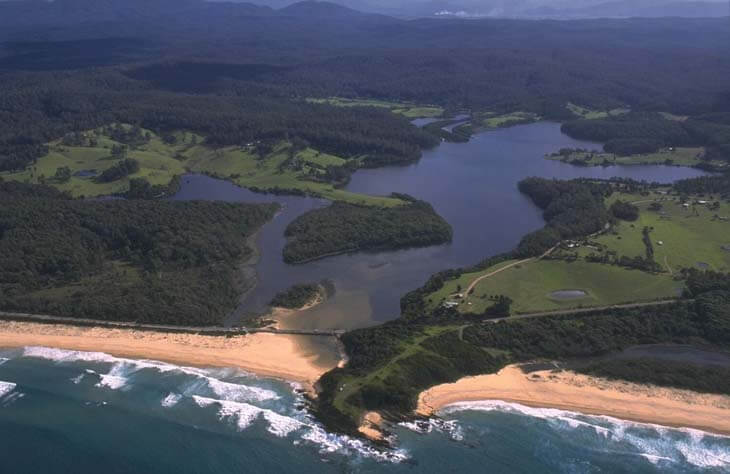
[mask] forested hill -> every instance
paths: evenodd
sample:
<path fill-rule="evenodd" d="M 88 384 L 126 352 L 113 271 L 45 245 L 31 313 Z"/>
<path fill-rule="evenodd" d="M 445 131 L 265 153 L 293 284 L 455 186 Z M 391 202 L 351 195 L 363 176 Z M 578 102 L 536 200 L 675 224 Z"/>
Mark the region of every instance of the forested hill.
<path fill-rule="evenodd" d="M 730 32 L 724 19 L 655 19 L 542 22 L 506 20 L 460 21 L 402 20 L 356 12 L 325 3 L 302 4 L 279 10 L 245 4 L 160 0 L 61 0 L 54 2 L 0 2 L 0 171 L 22 169 L 46 153 L 45 144 L 73 131 L 84 131 L 118 122 L 142 126 L 156 132 L 187 129 L 208 137 L 209 146 L 243 145 L 253 140 L 304 139 L 320 151 L 343 157 L 368 157 L 372 166 L 417 160 L 423 148 L 437 145 L 438 138 L 409 125 L 408 120 L 383 109 L 315 104 L 307 99 L 337 97 L 386 99 L 395 103 L 430 104 L 445 108 L 447 114 L 465 110 L 498 112 L 524 111 L 543 118 L 564 121 L 576 117 L 565 107 L 568 102 L 597 110 L 627 108 L 636 111 L 660 111 L 692 116 L 730 111 Z"/>
<path fill-rule="evenodd" d="M 411 196 L 394 194 L 393 197 L 404 200 L 406 204 L 389 208 L 362 206 L 338 202 L 328 207 L 311 211 L 295 219 L 287 228 L 285 232 L 288 242 L 284 249 L 284 260 L 288 263 L 302 263 L 319 258 L 348 252 L 392 250 L 413 247 L 419 247 L 444 244 L 451 241 L 453 232 L 451 227 L 428 203 L 415 200 Z"/>
<path fill-rule="evenodd" d="M 278 205 L 252 205 L 206 202 L 138 201 L 91 201 L 71 200 L 48 188 L 0 182 L 0 310 L 96 319 L 187 325 L 217 325 L 236 306 L 240 292 L 254 282 L 243 280 L 238 267 L 252 252 L 245 239 L 274 215 Z"/>
<path fill-rule="evenodd" d="M 730 161 L 730 114 L 723 112 L 708 113 L 691 117 L 683 116 L 675 116 L 653 112 L 635 112 L 598 119 L 589 120 L 585 119 L 570 121 L 562 125 L 562 131 L 574 138 L 603 142 L 605 151 L 619 155 L 628 155 L 642 153 L 652 153 L 666 147 L 702 146 L 706 148 L 705 160 Z"/>

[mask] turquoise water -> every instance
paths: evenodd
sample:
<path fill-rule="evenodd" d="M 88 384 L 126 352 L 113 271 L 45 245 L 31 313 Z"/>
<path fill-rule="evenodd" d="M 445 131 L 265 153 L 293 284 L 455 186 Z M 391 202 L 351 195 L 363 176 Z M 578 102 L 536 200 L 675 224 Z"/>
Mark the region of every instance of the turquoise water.
<path fill-rule="evenodd" d="M 555 410 L 529 408 L 498 402 L 471 403 L 446 409 L 440 421 L 394 428 L 397 450 L 383 451 L 354 439 L 328 433 L 304 410 L 303 401 L 293 385 L 228 369 L 185 368 L 157 362 L 120 359 L 98 353 L 85 353 L 42 348 L 30 348 L 0 352 L 0 473 L 258 473 L 345 473 L 352 472 L 419 473 L 466 472 L 523 473 L 567 472 L 584 473 L 717 473 L 730 471 L 730 438 L 714 436 L 693 430 L 677 430 Z"/>

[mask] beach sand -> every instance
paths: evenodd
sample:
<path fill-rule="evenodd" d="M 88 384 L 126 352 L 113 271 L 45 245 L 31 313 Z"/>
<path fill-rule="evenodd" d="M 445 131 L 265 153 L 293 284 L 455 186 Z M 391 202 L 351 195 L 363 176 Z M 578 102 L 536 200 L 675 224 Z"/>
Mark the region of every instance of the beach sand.
<path fill-rule="evenodd" d="M 501 400 L 533 407 L 554 408 L 594 415 L 605 415 L 633 421 L 676 427 L 688 427 L 721 434 L 730 434 L 730 396 L 703 394 L 686 390 L 674 389 L 596 378 L 568 371 L 540 371 L 526 374 L 517 366 L 512 365 L 505 368 L 497 374 L 464 378 L 455 383 L 436 386 L 422 393 L 419 397 L 417 413 L 428 417 L 445 406 L 459 402 L 486 400 Z"/>
<path fill-rule="evenodd" d="M 31 346 L 41 346 L 72 350 L 107 353 L 117 357 L 158 360 L 180 365 L 203 367 L 235 367 L 260 375 L 300 382 L 309 390 L 321 375 L 337 366 L 339 357 L 335 338 L 273 334 L 256 334 L 241 336 L 209 336 L 119 329 L 93 328 L 0 321 L 0 348 L 13 348 Z"/>

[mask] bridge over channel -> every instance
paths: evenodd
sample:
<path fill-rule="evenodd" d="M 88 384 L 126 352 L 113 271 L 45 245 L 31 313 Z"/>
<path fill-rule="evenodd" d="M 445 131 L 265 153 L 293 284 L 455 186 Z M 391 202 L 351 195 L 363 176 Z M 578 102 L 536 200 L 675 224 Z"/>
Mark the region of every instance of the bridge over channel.
<path fill-rule="evenodd" d="M 331 330 L 309 329 L 283 329 L 260 327 L 229 327 L 207 326 L 203 327 L 148 324 L 131 322 L 122 322 L 75 318 L 70 318 L 46 315 L 19 313 L 0 312 L 0 320 L 22 322 L 29 322 L 45 324 L 55 324 L 88 327 L 98 327 L 114 329 L 125 329 L 156 332 L 162 332 L 219 336 L 228 336 L 261 333 L 296 335 L 339 337 L 347 331 L 337 329 Z"/>

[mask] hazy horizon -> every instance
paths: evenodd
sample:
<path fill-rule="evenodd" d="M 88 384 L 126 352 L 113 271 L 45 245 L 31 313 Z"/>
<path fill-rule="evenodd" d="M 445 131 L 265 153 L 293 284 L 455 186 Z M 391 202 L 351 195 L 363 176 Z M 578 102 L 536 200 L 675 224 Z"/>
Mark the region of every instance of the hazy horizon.
<path fill-rule="evenodd" d="M 394 0 L 330 0 L 335 3 L 358 10 L 400 16 L 498 17 L 528 18 L 557 16 L 585 18 L 614 16 L 618 17 L 633 16 L 703 16 L 703 11 L 713 16 L 721 16 L 730 15 L 730 3 L 726 0 Z M 298 2 L 289 0 L 209 0 L 219 2 L 251 3 L 279 8 Z"/>
<path fill-rule="evenodd" d="M 557 18 L 568 19 L 642 17 L 711 17 L 730 16 L 730 1 L 726 0 L 329 0 L 329 2 L 345 6 L 359 11 L 384 14 L 399 17 L 510 18 Z M 294 0 L 201 0 L 219 3 L 247 3 L 279 9 L 300 1 Z M 51 2 L 60 0 L 0 0 L 0 2 Z M 128 0 L 117 0 L 120 4 Z"/>

